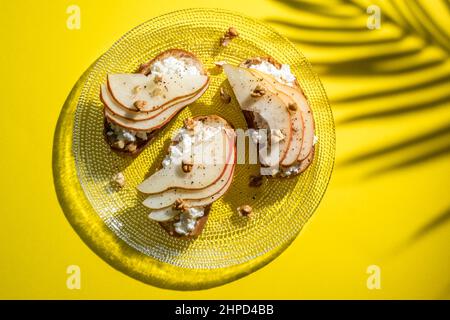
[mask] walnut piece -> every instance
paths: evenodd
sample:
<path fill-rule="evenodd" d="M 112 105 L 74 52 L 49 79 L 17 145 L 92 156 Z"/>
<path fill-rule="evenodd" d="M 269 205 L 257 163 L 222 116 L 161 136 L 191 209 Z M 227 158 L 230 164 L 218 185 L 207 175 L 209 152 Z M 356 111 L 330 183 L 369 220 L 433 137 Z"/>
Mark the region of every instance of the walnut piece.
<path fill-rule="evenodd" d="M 266 89 L 262 86 L 258 84 L 255 88 L 251 93 L 251 96 L 254 97 L 260 97 L 264 95 L 265 95 L 266 91 Z"/>
<path fill-rule="evenodd" d="M 173 209 L 176 210 L 184 212 L 185 211 L 189 208 L 188 207 L 182 198 L 178 198 L 173 205 Z"/>
<path fill-rule="evenodd" d="M 225 104 L 229 104 L 231 101 L 231 97 L 226 90 L 222 87 L 220 87 L 220 96 L 222 100 Z"/>
<path fill-rule="evenodd" d="M 195 125 L 195 121 L 190 117 L 184 120 L 184 127 L 189 130 L 194 130 Z"/>
<path fill-rule="evenodd" d="M 157 84 L 161 82 L 162 82 L 162 75 L 155 75 L 155 77 L 153 79 L 154 83 Z"/>
<path fill-rule="evenodd" d="M 239 36 L 239 34 L 235 27 L 229 27 L 229 28 L 221 38 L 220 41 L 221 46 L 227 46 L 230 42 L 233 39 Z"/>
<path fill-rule="evenodd" d="M 136 151 L 137 149 L 137 144 L 135 143 L 130 143 L 126 145 L 126 150 L 132 153 Z"/>
<path fill-rule="evenodd" d="M 112 179 L 119 187 L 123 187 L 125 184 L 125 177 L 122 172 L 120 172 L 116 174 L 112 177 Z"/>
<path fill-rule="evenodd" d="M 238 208 L 238 212 L 240 216 L 247 217 L 251 217 L 253 214 L 253 210 L 251 206 L 247 205 L 243 205 L 239 207 Z"/>
<path fill-rule="evenodd" d="M 189 162 L 182 161 L 182 168 L 183 172 L 187 173 L 191 172 L 193 168 L 193 164 L 191 163 L 187 163 Z"/>
<path fill-rule="evenodd" d="M 122 149 L 125 147 L 125 143 L 124 140 L 118 140 L 114 142 L 113 145 L 115 148 Z"/>
<path fill-rule="evenodd" d="M 133 105 L 136 109 L 140 111 L 144 109 L 144 108 L 147 104 L 147 102 L 142 100 L 138 100 L 134 102 Z"/>
<path fill-rule="evenodd" d="M 288 109 L 292 111 L 296 111 L 298 108 L 297 104 L 294 102 L 290 102 L 288 105 Z"/>

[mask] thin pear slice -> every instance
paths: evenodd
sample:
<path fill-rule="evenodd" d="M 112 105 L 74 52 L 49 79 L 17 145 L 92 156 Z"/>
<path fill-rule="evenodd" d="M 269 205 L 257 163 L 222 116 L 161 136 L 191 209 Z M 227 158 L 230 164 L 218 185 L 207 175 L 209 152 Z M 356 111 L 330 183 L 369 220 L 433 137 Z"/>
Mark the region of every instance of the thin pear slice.
<path fill-rule="evenodd" d="M 226 185 L 228 181 L 232 176 L 234 169 L 235 162 L 236 158 L 236 152 L 234 149 L 233 154 L 234 160 L 232 164 L 227 165 L 227 166 L 220 178 L 213 184 L 206 188 L 199 190 L 177 189 L 170 189 L 158 194 L 151 194 L 144 200 L 143 205 L 151 209 L 159 209 L 173 205 L 177 199 L 189 200 L 194 199 L 200 199 L 209 197 L 215 194 L 221 190 Z"/>
<path fill-rule="evenodd" d="M 298 158 L 299 161 L 306 159 L 311 152 L 313 145 L 315 130 L 314 120 L 312 112 L 307 100 L 300 88 L 292 87 L 281 83 L 274 78 L 269 75 L 262 72 L 254 69 L 249 69 L 253 72 L 257 73 L 265 80 L 270 83 L 279 91 L 289 96 L 294 100 L 298 107 L 301 112 L 302 119 L 303 125 L 303 135 L 302 148 Z"/>
<path fill-rule="evenodd" d="M 202 189 L 207 187 L 218 181 L 227 166 L 230 157 L 233 153 L 234 144 L 234 140 L 230 139 L 224 129 L 226 124 L 225 120 L 217 116 L 210 116 L 206 117 L 201 117 L 204 125 L 221 128 L 220 133 L 214 136 L 214 139 L 202 145 L 201 154 L 194 154 L 194 159 L 199 159 L 203 161 L 194 161 L 190 172 L 183 172 L 181 164 L 172 163 L 161 169 L 142 182 L 137 188 L 141 192 L 149 194 L 159 193 L 172 188 L 189 189 Z"/>
<path fill-rule="evenodd" d="M 176 210 L 174 210 L 171 206 L 169 207 L 163 208 L 156 210 L 151 211 L 149 215 L 148 214 L 149 219 L 160 222 L 163 222 L 168 221 L 180 214 L 180 211 Z"/>
<path fill-rule="evenodd" d="M 267 122 L 268 126 L 271 130 L 280 130 L 284 137 L 278 144 L 277 148 L 271 148 L 271 150 L 267 150 L 267 155 L 264 160 L 264 164 L 270 166 L 275 166 L 282 162 L 285 157 L 288 150 L 292 132 L 290 116 L 287 106 L 283 100 L 275 94 L 268 90 L 263 96 L 257 97 L 252 97 L 252 93 L 258 85 L 264 86 L 264 82 L 261 78 L 256 77 L 247 69 L 226 64 L 223 67 L 236 97 L 242 110 L 248 111 L 259 114 L 259 116 Z M 277 155 L 272 151 L 277 150 Z"/>
<path fill-rule="evenodd" d="M 209 205 L 221 198 L 228 190 L 231 185 L 233 180 L 234 168 L 232 169 L 231 175 L 227 182 L 225 186 L 216 193 L 208 197 L 201 199 L 188 200 L 184 201 L 185 204 L 190 207 L 201 207 Z"/>
<path fill-rule="evenodd" d="M 185 100 L 180 101 L 170 107 L 166 109 L 155 117 L 147 120 L 140 121 L 136 121 L 125 119 L 114 114 L 109 109 L 105 108 L 105 115 L 108 119 L 110 121 L 124 128 L 135 131 L 149 131 L 160 128 L 173 118 L 178 112 L 188 105 L 196 101 L 206 90 L 208 86 L 205 86 L 201 91 L 194 96 Z"/>
<path fill-rule="evenodd" d="M 178 99 L 189 96 L 202 89 L 208 82 L 208 76 L 204 75 L 191 75 L 167 74 L 158 79 L 156 75 L 151 74 L 147 76 L 139 73 L 133 74 L 109 74 L 107 78 L 108 87 L 111 94 L 115 101 L 120 105 L 132 111 L 142 111 L 146 112 L 155 110 Z M 136 101 L 141 101 L 145 103 L 139 110 L 134 105 Z"/>
<path fill-rule="evenodd" d="M 197 94 L 194 94 L 184 99 L 180 99 L 173 102 L 153 111 L 145 112 L 133 112 L 128 109 L 124 108 L 117 103 L 113 98 L 110 93 L 106 84 L 102 84 L 101 87 L 100 99 L 108 110 L 113 114 L 121 118 L 130 120 L 135 121 L 142 121 L 151 119 L 157 116 L 167 109 L 175 104 L 187 100 Z"/>
<path fill-rule="evenodd" d="M 269 87 L 272 92 L 276 92 L 281 99 L 288 105 L 288 108 L 291 114 L 291 125 L 292 131 L 291 140 L 289 145 L 289 149 L 286 155 L 281 164 L 281 165 L 285 166 L 289 166 L 295 163 L 299 156 L 302 149 L 303 139 L 303 132 L 304 128 L 303 126 L 302 111 L 298 105 L 298 101 L 294 100 L 294 97 L 290 96 L 279 88 L 280 83 L 272 76 L 255 69 L 248 69 L 256 76 L 264 79 L 265 86 Z M 289 108 L 289 104 L 293 103 L 294 107 Z"/>

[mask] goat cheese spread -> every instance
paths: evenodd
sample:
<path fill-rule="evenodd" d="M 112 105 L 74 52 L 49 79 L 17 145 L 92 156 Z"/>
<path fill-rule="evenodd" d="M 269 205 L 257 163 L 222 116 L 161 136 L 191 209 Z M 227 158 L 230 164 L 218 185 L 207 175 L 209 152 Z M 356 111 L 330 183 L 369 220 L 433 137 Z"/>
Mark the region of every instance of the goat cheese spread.
<path fill-rule="evenodd" d="M 158 75 L 169 75 L 173 74 L 182 75 L 200 75 L 200 70 L 194 65 L 189 63 L 184 59 L 178 59 L 174 57 L 168 57 L 163 60 L 154 62 L 151 67 L 151 74 Z"/>
<path fill-rule="evenodd" d="M 185 128 L 180 129 L 173 139 L 176 143 L 169 147 L 169 152 L 163 160 L 162 165 L 165 168 L 171 165 L 181 165 L 183 160 L 192 160 L 192 155 L 197 147 L 201 148 L 207 143 L 211 141 L 221 132 L 222 128 L 218 127 L 206 126 L 200 121 L 194 121 L 194 130 L 189 130 Z"/>
<path fill-rule="evenodd" d="M 271 63 L 267 61 L 263 60 L 262 59 L 261 63 L 252 65 L 249 67 L 255 69 L 264 73 L 269 74 L 275 77 L 279 82 L 293 86 L 296 79 L 294 75 L 292 73 L 288 64 L 282 64 L 280 69 L 278 69 Z"/>
<path fill-rule="evenodd" d="M 187 210 L 187 211 L 180 214 L 180 219 L 179 221 L 174 223 L 175 232 L 176 232 L 181 235 L 187 235 L 195 229 L 198 219 L 202 217 L 204 214 L 204 208 L 202 207 L 192 207 Z"/>

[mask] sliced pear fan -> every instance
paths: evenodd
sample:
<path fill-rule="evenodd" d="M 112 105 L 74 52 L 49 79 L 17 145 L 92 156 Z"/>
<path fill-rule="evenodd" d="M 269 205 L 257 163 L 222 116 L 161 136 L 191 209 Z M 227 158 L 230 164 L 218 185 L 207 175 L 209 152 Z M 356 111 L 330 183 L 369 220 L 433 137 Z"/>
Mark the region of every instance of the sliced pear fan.
<path fill-rule="evenodd" d="M 200 74 L 196 75 L 191 75 L 187 74 L 181 75 L 176 73 L 159 76 L 150 74 L 148 75 L 137 73 L 135 74 L 109 74 L 107 80 L 108 87 L 111 94 L 115 101 L 121 106 L 132 111 L 142 111 L 144 112 L 153 111 L 174 101 L 187 97 L 200 91 L 208 82 L 208 76 Z M 135 102 L 140 100 L 144 103 L 140 109 L 136 109 Z"/>

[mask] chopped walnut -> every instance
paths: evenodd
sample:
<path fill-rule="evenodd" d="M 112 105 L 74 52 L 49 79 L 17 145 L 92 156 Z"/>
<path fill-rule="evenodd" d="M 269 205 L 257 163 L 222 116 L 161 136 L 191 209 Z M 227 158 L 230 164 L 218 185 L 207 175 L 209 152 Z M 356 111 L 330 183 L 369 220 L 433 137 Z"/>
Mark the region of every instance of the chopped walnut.
<path fill-rule="evenodd" d="M 255 88 L 251 93 L 251 96 L 254 97 L 260 97 L 264 95 L 265 95 L 266 91 L 266 89 L 262 86 L 258 84 Z"/>
<path fill-rule="evenodd" d="M 118 140 L 114 142 L 113 145 L 115 148 L 122 149 L 125 147 L 125 143 L 124 140 Z"/>
<path fill-rule="evenodd" d="M 135 143 L 130 143 L 126 145 L 126 150 L 132 153 L 136 151 L 137 149 L 137 144 Z"/>
<path fill-rule="evenodd" d="M 247 205 L 243 205 L 239 207 L 238 208 L 238 212 L 240 216 L 247 217 L 251 217 L 253 214 L 253 210 L 251 206 Z"/>
<path fill-rule="evenodd" d="M 195 125 L 195 121 L 190 117 L 184 120 L 184 127 L 189 130 L 194 130 Z"/>
<path fill-rule="evenodd" d="M 119 187 L 123 187 L 125 184 L 125 177 L 122 172 L 120 172 L 116 174 L 112 177 L 112 179 Z"/>
<path fill-rule="evenodd" d="M 281 64 L 278 62 L 272 57 L 268 57 L 267 60 L 270 64 L 274 65 L 277 69 L 280 69 L 281 68 Z"/>
<path fill-rule="evenodd" d="M 162 75 L 155 75 L 155 77 L 153 79 L 154 83 L 158 84 L 158 83 L 162 82 Z"/>
<path fill-rule="evenodd" d="M 257 58 L 252 58 L 248 59 L 245 61 L 245 65 L 249 65 L 248 66 L 261 64 L 262 60 L 260 58 L 256 57 Z"/>
<path fill-rule="evenodd" d="M 292 111 L 296 111 L 298 108 L 297 104 L 294 102 L 290 102 L 288 105 L 288 109 Z"/>
<path fill-rule="evenodd" d="M 185 211 L 189 208 L 188 207 L 183 199 L 179 198 L 178 198 L 173 205 L 173 209 L 180 211 Z"/>
<path fill-rule="evenodd" d="M 133 105 L 137 110 L 141 110 L 140 111 L 144 109 L 144 108 L 147 104 L 147 102 L 143 100 L 138 100 L 134 102 Z"/>
<path fill-rule="evenodd" d="M 250 178 L 249 186 L 252 187 L 260 187 L 263 183 L 263 176 L 259 175 L 255 176 L 256 175 L 251 175 Z"/>
<path fill-rule="evenodd" d="M 193 168 L 193 164 L 188 162 L 182 161 L 182 168 L 183 172 L 187 173 L 191 172 Z"/>
<path fill-rule="evenodd" d="M 223 102 L 226 102 L 224 103 L 229 104 L 231 101 L 231 97 L 226 90 L 222 87 L 220 87 L 220 96 Z"/>
<path fill-rule="evenodd" d="M 239 36 L 239 34 L 237 30 L 233 27 L 230 27 L 222 37 L 221 36 L 220 42 L 221 46 L 227 46 L 230 42 L 233 39 Z"/>

